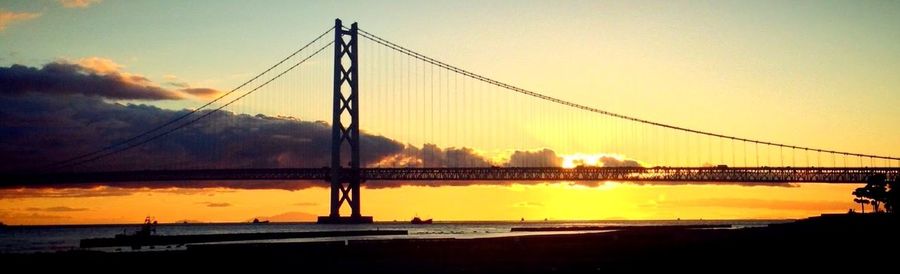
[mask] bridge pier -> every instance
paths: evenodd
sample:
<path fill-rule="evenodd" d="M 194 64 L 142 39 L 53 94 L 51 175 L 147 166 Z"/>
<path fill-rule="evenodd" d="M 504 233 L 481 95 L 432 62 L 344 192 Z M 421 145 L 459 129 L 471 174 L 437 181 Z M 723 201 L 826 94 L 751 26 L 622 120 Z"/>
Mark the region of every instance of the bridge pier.
<path fill-rule="evenodd" d="M 334 217 L 330 216 L 319 216 L 317 222 L 317 223 L 322 224 L 366 224 L 373 223 L 373 216 L 338 216 Z"/>
<path fill-rule="evenodd" d="M 358 28 L 356 23 L 352 24 L 349 30 L 345 30 L 340 19 L 336 19 L 334 31 L 334 77 L 333 94 L 332 149 L 331 166 L 329 179 L 331 183 L 330 202 L 330 215 L 318 217 L 318 223 L 327 224 L 349 224 L 372 223 L 374 219 L 370 216 L 362 216 L 360 206 L 360 187 L 361 183 L 360 156 L 360 138 L 358 108 L 358 38 Z M 346 142 L 349 147 L 350 162 L 348 167 L 341 166 L 342 146 Z M 340 209 L 345 200 L 351 209 L 351 216 L 340 216 Z M 345 67 L 343 62 L 345 57 L 349 60 L 349 66 Z M 348 118 L 349 124 L 345 126 L 343 118 Z M 345 36 L 350 38 L 345 42 Z"/>

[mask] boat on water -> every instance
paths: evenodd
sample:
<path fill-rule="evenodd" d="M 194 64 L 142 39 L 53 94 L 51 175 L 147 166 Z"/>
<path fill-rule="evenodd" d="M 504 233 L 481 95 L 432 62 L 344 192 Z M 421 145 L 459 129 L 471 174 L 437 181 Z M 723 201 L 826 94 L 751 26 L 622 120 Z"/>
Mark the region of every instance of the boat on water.
<path fill-rule="evenodd" d="M 115 235 L 115 239 L 122 239 L 147 238 L 155 234 L 156 232 L 157 221 L 148 216 L 146 217 L 142 226 L 140 230 L 136 231 L 132 234 L 128 234 L 124 230 L 123 233 Z"/>
<path fill-rule="evenodd" d="M 257 218 L 255 218 L 252 222 L 252 224 L 265 224 L 269 223 L 269 220 L 261 221 Z"/>
<path fill-rule="evenodd" d="M 411 221 L 411 224 L 432 224 L 433 220 L 432 219 L 422 220 L 422 219 L 418 217 L 414 217 Z"/>
<path fill-rule="evenodd" d="M 120 234 L 114 235 L 114 238 L 110 239 L 111 241 L 121 243 L 122 246 L 130 246 L 134 250 L 139 250 L 142 246 L 147 245 L 155 238 L 157 237 L 156 232 L 157 221 L 151 217 L 147 216 L 145 219 L 140 229 L 130 234 L 125 230 Z"/>

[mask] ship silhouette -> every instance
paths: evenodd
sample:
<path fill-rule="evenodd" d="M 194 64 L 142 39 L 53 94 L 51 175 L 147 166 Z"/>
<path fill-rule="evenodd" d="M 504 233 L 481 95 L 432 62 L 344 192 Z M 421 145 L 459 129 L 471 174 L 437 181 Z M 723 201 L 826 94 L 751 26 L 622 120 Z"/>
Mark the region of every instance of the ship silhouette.
<path fill-rule="evenodd" d="M 433 220 L 432 219 L 422 220 L 422 219 L 418 217 L 414 217 L 411 221 L 411 224 L 432 224 Z"/>

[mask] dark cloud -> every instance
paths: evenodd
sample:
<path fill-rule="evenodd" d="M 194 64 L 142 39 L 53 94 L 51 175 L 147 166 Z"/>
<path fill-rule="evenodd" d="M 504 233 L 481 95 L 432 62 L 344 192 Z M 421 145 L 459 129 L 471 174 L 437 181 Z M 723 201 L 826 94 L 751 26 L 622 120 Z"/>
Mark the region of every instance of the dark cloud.
<path fill-rule="evenodd" d="M 36 68 L 15 64 L 9 67 L 0 67 L 0 94 L 19 95 L 26 93 L 71 94 L 80 94 L 115 99 L 163 100 L 183 98 L 180 93 L 153 85 L 153 83 L 143 76 L 121 73 L 108 67 L 94 67 L 89 65 L 75 64 L 64 62 L 53 62 L 45 65 L 41 68 Z"/>
<path fill-rule="evenodd" d="M 128 196 L 141 193 L 149 195 L 156 193 L 176 194 L 183 195 L 212 194 L 233 191 L 221 188 L 238 189 L 273 189 L 296 190 L 328 185 L 323 183 L 319 184 L 300 184 L 293 182 L 272 183 L 254 187 L 248 187 L 247 182 L 235 182 L 231 184 L 210 182 L 191 182 L 180 184 L 167 184 L 163 182 L 153 182 L 122 184 L 115 186 L 100 186 L 87 184 L 46 186 L 12 189 L 0 189 L 0 199 L 52 198 L 75 198 L 98 197 Z"/>
<path fill-rule="evenodd" d="M 628 159 L 621 159 L 613 157 L 608 156 L 604 156 L 599 159 L 599 163 L 604 167 L 639 167 L 642 165 L 636 161 Z"/>
<path fill-rule="evenodd" d="M 127 189 L 103 187 L 95 188 L 53 188 L 47 187 L 45 188 L 32 188 L 10 189 L 0 189 L 0 199 L 14 199 L 37 198 L 72 198 L 95 197 L 101 197 L 124 196 L 132 195 L 135 191 Z"/>
<path fill-rule="evenodd" d="M 372 165 L 374 167 L 474 167 L 488 167 L 492 165 L 490 161 L 470 148 L 457 148 L 453 147 L 442 149 L 434 144 L 424 144 L 421 149 L 411 145 L 406 145 L 401 152 L 391 155 Z"/>
<path fill-rule="evenodd" d="M 238 114 L 222 111 L 213 114 L 164 138 L 88 165 L 85 169 L 120 170 L 173 168 L 248 168 L 315 167 L 327 166 L 330 162 L 331 127 L 328 123 L 304 121 L 291 118 Z M 127 139 L 167 120 L 184 114 L 188 110 L 172 111 L 146 105 L 125 105 L 106 102 L 100 98 L 81 95 L 65 95 L 31 94 L 26 96 L 0 96 L 0 162 L 0 170 L 13 171 L 41 166 L 96 150 L 114 142 Z M 362 157 L 364 166 L 373 164 L 388 156 L 401 152 L 405 146 L 388 138 L 362 133 L 361 144 L 366 150 Z"/>
<path fill-rule="evenodd" d="M 205 204 L 208 207 L 214 207 L 218 208 L 223 207 L 228 207 L 233 206 L 229 203 L 225 202 L 215 203 L 217 202 L 205 202 L 201 204 Z"/>
<path fill-rule="evenodd" d="M 274 189 L 292 191 L 314 188 L 329 187 L 328 183 L 324 181 L 219 181 L 139 182 L 96 184 L 47 185 L 24 188 L 14 188 L 0 189 L 0 199 L 54 198 L 75 198 L 98 197 L 128 196 L 138 194 L 148 194 L 161 193 L 187 195 L 195 195 L 202 194 L 206 195 L 225 192 L 230 192 L 234 189 L 251 190 L 269 190 Z M 302 202 L 293 205 L 300 206 L 313 206 L 318 204 L 311 202 Z"/>
<path fill-rule="evenodd" d="M 535 151 L 515 151 L 511 156 L 509 161 L 505 166 L 514 167 L 560 167 L 562 164 L 562 158 L 557 156 L 553 150 L 547 149 Z"/>
<path fill-rule="evenodd" d="M 25 209 L 28 211 L 33 211 L 52 212 L 69 212 L 86 211 L 89 209 L 85 208 L 75 208 L 64 206 L 57 206 L 55 207 L 40 208 L 32 207 Z"/>
<path fill-rule="evenodd" d="M 177 181 L 155 182 L 139 182 L 117 183 L 113 184 L 115 187 L 125 189 L 149 189 L 153 190 L 166 189 L 177 189 L 181 190 L 219 188 L 254 190 L 267 189 L 277 189 L 293 191 L 317 187 L 325 187 L 329 186 L 329 182 L 321 181 L 289 180 L 290 181 L 270 181 L 261 180 L 257 181 Z"/>

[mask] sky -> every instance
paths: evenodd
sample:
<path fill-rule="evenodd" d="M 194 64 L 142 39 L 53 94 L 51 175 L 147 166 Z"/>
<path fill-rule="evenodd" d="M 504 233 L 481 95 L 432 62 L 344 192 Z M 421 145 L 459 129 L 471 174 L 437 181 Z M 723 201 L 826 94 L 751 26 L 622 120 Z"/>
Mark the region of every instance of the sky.
<path fill-rule="evenodd" d="M 0 68 L 41 74 L 41 68 L 67 69 L 72 76 L 99 75 L 97 87 L 82 84 L 27 91 L 5 89 L 2 104 L 24 119 L 48 106 L 68 106 L 72 112 L 92 117 L 141 113 L 161 116 L 198 105 L 242 83 L 332 26 L 335 18 L 357 23 L 365 30 L 435 58 L 517 86 L 581 104 L 650 120 L 745 137 L 835 150 L 890 156 L 900 155 L 900 79 L 895 75 L 900 63 L 900 4 L 888 1 L 498 1 L 343 1 L 271 1 L 264 4 L 244 1 L 11 1 L 0 2 Z M 363 210 L 381 220 L 407 219 L 416 214 L 443 220 L 578 219 L 795 218 L 853 208 L 850 185 L 748 186 L 724 185 L 643 185 L 610 182 L 599 187 L 567 183 L 499 185 L 376 188 L 364 191 Z M 148 214 L 163 220 L 240 221 L 260 217 L 306 220 L 327 210 L 326 188 L 273 189 L 214 188 L 124 188 L 0 190 L 0 222 L 15 224 L 140 222 Z M 412 117 L 409 125 L 393 125 L 394 118 L 426 110 L 423 105 L 397 107 L 399 113 L 372 106 L 362 125 L 369 135 L 382 137 L 377 155 L 396 153 L 406 143 L 432 142 L 443 148 L 469 146 L 486 158 L 510 162 L 511 149 L 553 149 L 558 156 L 580 154 L 615 154 L 651 165 L 668 163 L 651 152 L 661 144 L 615 148 L 609 128 L 584 126 L 609 122 L 581 113 L 568 125 L 539 119 L 543 113 L 560 113 L 558 108 L 492 118 L 481 104 L 446 126 L 461 128 L 465 135 L 410 133 L 429 116 Z M 227 110 L 246 114 L 287 115 L 309 121 L 328 118 L 324 106 L 311 116 L 287 103 L 263 95 Z M 102 124 L 90 126 L 97 136 L 65 130 L 79 119 L 56 121 L 53 135 L 77 140 L 133 134 L 158 119 L 135 115 L 124 131 Z M 7 139 L 2 149 L 8 162 L 38 161 L 100 144 L 70 142 L 66 147 L 20 156 L 33 138 Z M 465 121 L 484 119 L 503 125 L 523 116 L 508 136 L 465 125 Z M 717 159 L 687 159 L 688 164 L 714 164 L 747 156 L 733 149 Z M 364 85 L 369 101 L 392 100 L 387 91 Z M 103 102 L 146 104 L 160 109 L 116 108 Z M 281 156 L 276 164 L 303 162 L 302 156 L 266 151 Z M 518 101 L 497 95 L 508 104 L 497 106 L 497 112 L 512 113 Z M 371 60 L 385 56 L 373 45 L 360 45 Z M 375 79 L 378 67 L 363 67 L 364 79 Z M 725 145 L 710 143 L 686 149 L 712 155 L 701 149 Z M 438 109 L 437 119 L 459 113 Z M 311 65 L 328 61 L 329 56 L 322 54 Z M 478 204 L 471 208 L 446 204 Z M 483 91 L 472 88 L 462 95 Z M 271 124 L 272 131 L 286 130 Z"/>

